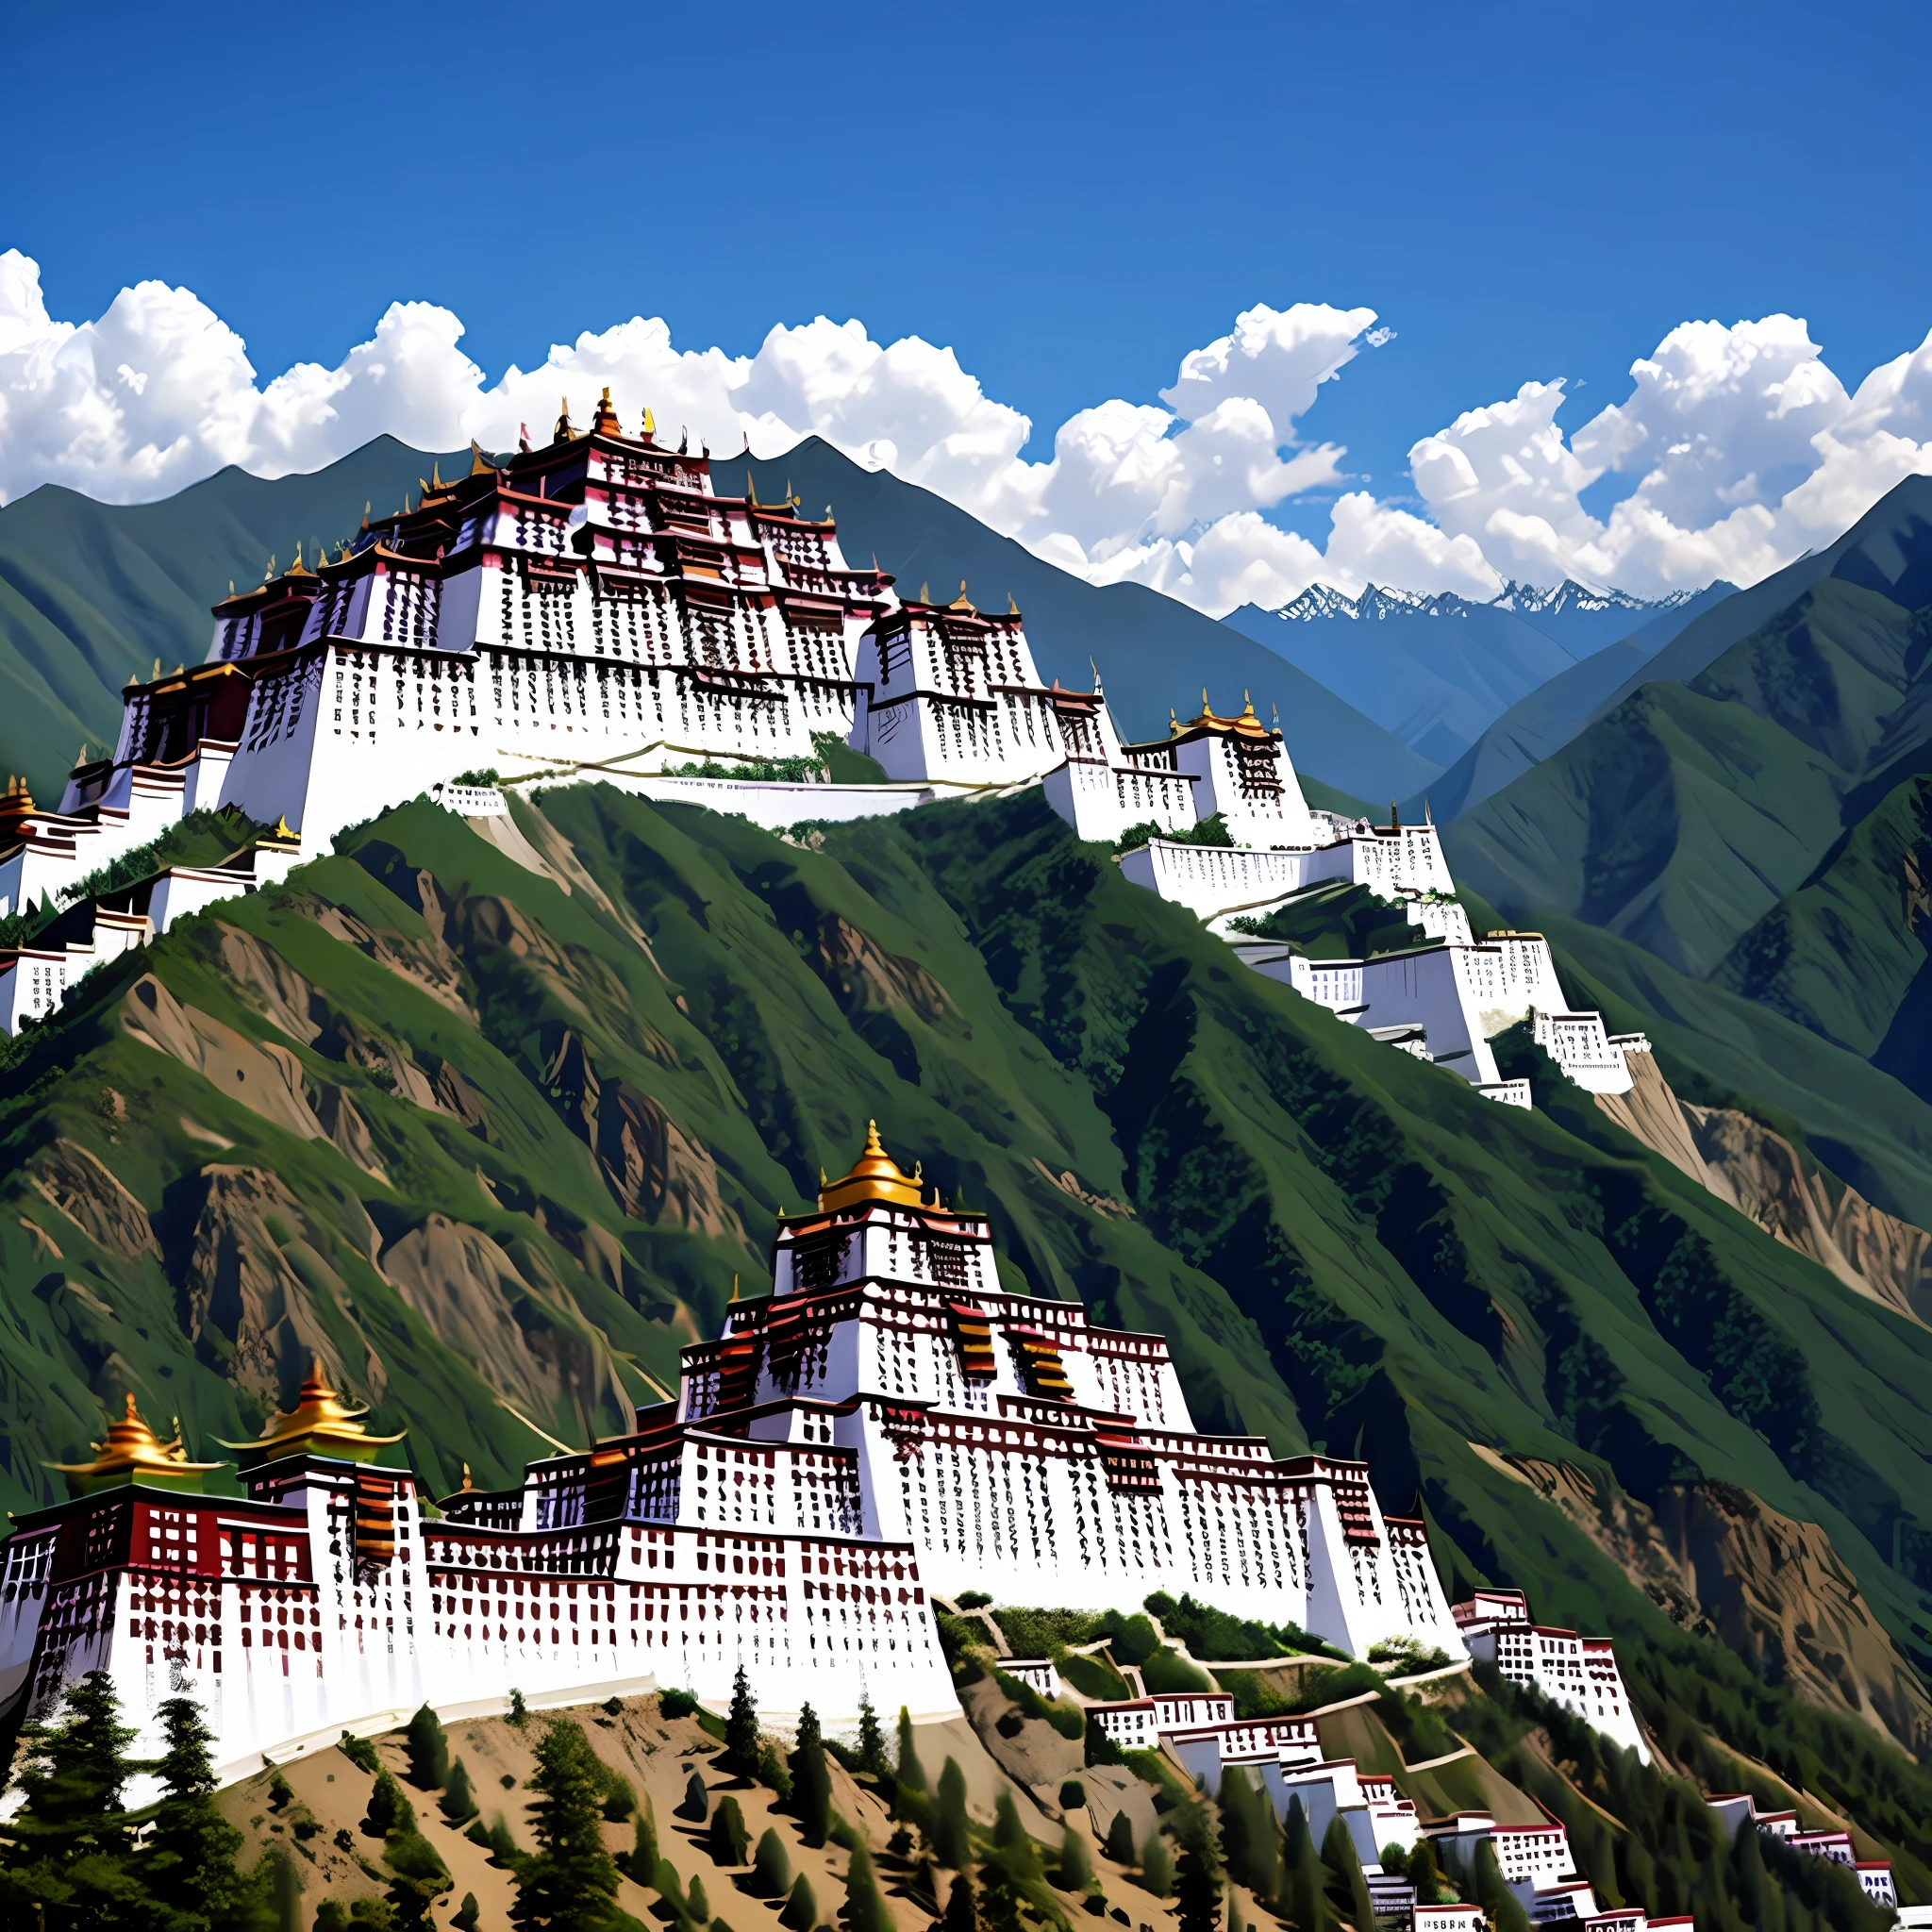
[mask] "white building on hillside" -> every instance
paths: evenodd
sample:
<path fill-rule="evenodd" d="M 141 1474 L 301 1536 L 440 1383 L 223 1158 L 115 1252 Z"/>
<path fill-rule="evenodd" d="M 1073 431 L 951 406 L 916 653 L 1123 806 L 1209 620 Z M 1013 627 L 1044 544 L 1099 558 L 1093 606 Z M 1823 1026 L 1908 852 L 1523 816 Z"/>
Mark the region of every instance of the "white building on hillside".
<path fill-rule="evenodd" d="M 1536 1690 L 1572 1710 L 1614 1742 L 1635 1752 L 1642 1763 L 1652 1758 L 1607 1639 L 1582 1638 L 1572 1629 L 1533 1624 L 1522 1591 L 1488 1589 L 1455 1606 L 1452 1612 L 1472 1657 L 1493 1662 L 1505 1679 Z"/>
<path fill-rule="evenodd" d="M 1197 1434 L 1162 1337 L 1097 1327 L 1080 1305 L 1014 1296 L 1000 1287 L 986 1217 L 949 1208 L 871 1138 L 854 1170 L 779 1226 L 771 1295 L 731 1305 L 723 1339 L 685 1349 L 679 1400 L 639 1410 L 632 1433 L 531 1464 L 514 1488 L 456 1491 L 430 1515 L 393 1438 L 373 1437 L 315 1370 L 291 1410 L 237 1449 L 242 1496 L 207 1494 L 208 1474 L 128 1410 L 71 1476 L 70 1501 L 20 1515 L 0 1549 L 0 1708 L 41 1718 L 88 1668 L 108 1669 L 146 1752 L 161 1701 L 177 1688 L 204 1705 L 224 1778 L 404 1717 L 424 1700 L 448 1713 L 500 1708 L 513 1685 L 533 1702 L 575 1702 L 675 1683 L 722 1707 L 741 1663 L 774 1720 L 810 1701 L 830 1724 L 849 1726 L 864 1699 L 932 1719 L 958 1710 L 925 1597 L 996 1579 L 1014 1600 L 1137 1609 L 1153 1590 L 1182 1591 L 1237 1614 L 1301 1624 L 1357 1655 L 1391 1638 L 1461 1651 L 1419 1522 L 1384 1517 L 1359 1461 L 1274 1457 L 1263 1439 Z M 1149 1716 L 1172 1729 L 1233 1721 L 1226 1695 L 1149 1699 Z"/>

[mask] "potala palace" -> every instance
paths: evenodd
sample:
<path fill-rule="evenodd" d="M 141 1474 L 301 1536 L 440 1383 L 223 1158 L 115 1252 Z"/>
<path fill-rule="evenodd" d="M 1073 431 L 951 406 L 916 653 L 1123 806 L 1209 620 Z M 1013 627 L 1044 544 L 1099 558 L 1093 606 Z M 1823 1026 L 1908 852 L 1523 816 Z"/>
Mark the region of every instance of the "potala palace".
<path fill-rule="evenodd" d="M 1519 1596 L 1447 1606 L 1419 1521 L 1385 1516 L 1360 1461 L 1276 1457 L 1262 1439 L 1196 1432 L 1163 1338 L 1097 1326 L 1081 1305 L 1002 1291 L 987 1217 L 947 1204 L 869 1134 L 856 1165 L 778 1229 L 771 1293 L 731 1303 L 722 1338 L 684 1349 L 678 1399 L 638 1410 L 631 1433 L 529 1464 L 518 1487 L 425 1498 L 395 1438 L 374 1435 L 314 1368 L 294 1407 L 233 1451 L 241 1494 L 207 1490 L 218 1468 L 158 1438 L 128 1402 L 88 1462 L 66 1467 L 70 1500 L 19 1517 L 0 1551 L 0 1699 L 13 1719 L 45 1717 L 83 1671 L 108 1670 L 142 1752 L 155 1743 L 159 1701 L 185 1692 L 202 1704 L 225 1781 L 403 1719 L 426 1701 L 445 1719 L 504 1710 L 514 1687 L 533 1705 L 566 1705 L 677 1685 L 722 1708 L 742 1665 L 770 1721 L 782 1724 L 808 1700 L 834 1727 L 851 1728 L 864 1701 L 930 1722 L 959 1711 L 929 1602 L 999 1578 L 1003 1599 L 1135 1611 L 1157 1590 L 1309 1632 L 1354 1657 L 1389 1644 L 1465 1668 L 1465 1632 L 1527 1620 Z M 1124 1745 L 1162 1748 L 1197 1776 L 1241 1765 L 1286 1808 L 1297 1799 L 1321 1831 L 1341 1815 L 1373 1869 L 1383 1846 L 1433 1831 L 1515 1843 L 1510 1829 L 1463 1813 L 1427 1828 L 1393 1780 L 1323 1756 L 1313 1718 L 1241 1720 L 1222 1692 L 1098 1702 L 1080 1695 L 1042 1658 L 1010 1666 Z M 1625 1745 L 1644 1749 L 1606 1645 L 1573 1685 L 1559 1646 L 1553 1665 L 1539 1651 L 1501 1659 L 1506 1674 L 1541 1685 Z M 1521 1859 L 1526 1896 L 1591 1916 L 1558 1826 Z"/>
<path fill-rule="evenodd" d="M 1419 1675 L 1488 1662 L 1648 1757 L 1607 1641 L 1533 1623 L 1523 1596 L 1502 1590 L 1448 1605 L 1420 1521 L 1384 1515 L 1362 1461 L 1274 1455 L 1264 1440 L 1197 1432 L 1163 1338 L 1098 1326 L 1081 1305 L 1003 1291 L 990 1224 L 900 1168 L 873 1133 L 852 1169 L 778 1226 L 770 1293 L 731 1303 L 720 1337 L 684 1349 L 677 1399 L 637 1410 L 630 1433 L 531 1463 L 514 1488 L 424 1496 L 400 1438 L 376 1436 L 315 1367 L 292 1407 L 231 1454 L 235 1485 L 125 1407 L 58 1504 L 18 1516 L 0 1549 L 0 1725 L 48 1715 L 83 1671 L 106 1669 L 147 1754 L 161 1700 L 185 1691 L 203 1705 L 225 1782 L 432 1706 L 444 1719 L 681 1687 L 722 1707 L 741 1666 L 774 1726 L 810 1702 L 833 1729 L 851 1729 L 864 1705 L 934 1721 L 960 1711 L 932 1606 L 993 1585 L 1002 1603 L 1139 1612 L 1155 1591 L 1308 1634 L 1351 1657 L 1412 1656 Z M 899 595 L 887 574 L 847 562 L 829 514 L 716 493 L 707 456 L 624 431 L 607 395 L 589 425 L 443 483 L 327 558 L 296 561 L 218 605 L 208 659 L 130 686 L 113 756 L 78 763 L 55 811 L 14 784 L 0 801 L 0 917 L 31 936 L 0 954 L 0 1030 L 50 1016 L 83 974 L 224 898 L 278 883 L 345 827 L 424 792 L 473 819 L 505 812 L 516 791 L 587 781 L 742 814 L 774 830 L 1037 787 L 1081 838 L 1115 847 L 1125 878 L 1193 912 L 1252 969 L 1506 1104 L 1529 1106 L 1528 1082 L 1501 1078 L 1491 1041 L 1524 1018 L 1563 1074 L 1593 1092 L 1625 1091 L 1644 1042 L 1570 1007 L 1541 936 L 1471 930 L 1434 827 L 1310 809 L 1277 726 L 1208 703 L 1151 743 L 1123 741 L 1103 693 L 1042 684 L 1019 612 Z M 1340 1817 L 1378 1884 L 1380 1849 L 1427 1837 L 1466 1858 L 1486 1842 L 1533 1921 L 1646 1932 L 1641 1911 L 1601 1911 L 1559 1825 L 1510 1826 L 1483 1812 L 1423 1819 L 1394 1776 L 1324 1756 L 1315 1717 L 1243 1718 L 1220 1690 L 1091 1698 L 1044 1657 L 1002 1664 L 1125 1748 L 1155 1748 L 1209 1785 L 1235 1765 L 1323 1832 Z M 1267 929 L 1342 891 L 1374 901 L 1401 943 L 1332 958 Z M 153 841 L 191 812 L 226 808 L 273 829 L 206 867 L 142 863 Z M 827 745 L 842 741 L 877 762 L 884 783 L 818 783 Z M 1416 1903 L 1413 1932 L 1481 1932 L 1479 1907 Z"/>
<path fill-rule="evenodd" d="M 1037 784 L 1081 837 L 1112 843 L 1137 828 L 1150 835 L 1121 859 L 1126 877 L 1192 909 L 1259 972 L 1505 1103 L 1529 1106 L 1528 1082 L 1501 1079 L 1490 1041 L 1533 1012 L 1537 1041 L 1570 1078 L 1592 1092 L 1626 1091 L 1641 1036 L 1609 1037 L 1599 1014 L 1571 1011 L 1541 936 L 1471 931 L 1432 824 L 1375 824 L 1308 808 L 1278 728 L 1208 706 L 1154 743 L 1123 743 L 1103 693 L 1042 685 L 1019 613 L 899 596 L 884 572 L 849 565 L 829 515 L 716 494 L 708 457 L 623 431 L 607 391 L 586 430 L 560 414 L 551 441 L 448 483 L 433 475 L 415 508 L 367 526 L 333 558 L 294 563 L 218 605 L 207 660 L 128 687 L 114 755 L 75 767 L 58 811 L 42 810 L 16 782 L 0 800 L 0 920 L 67 907 L 0 957 L 0 1031 L 49 1014 L 85 972 L 223 897 L 277 881 L 347 825 L 425 791 L 468 814 L 503 810 L 506 792 L 541 785 L 603 781 L 652 798 L 704 803 L 779 829 Z M 1406 905 L 1415 942 L 1357 959 L 1320 958 L 1237 931 L 1337 882 Z M 162 867 L 108 892 L 87 889 L 105 866 L 142 850 L 189 811 L 229 807 L 275 830 L 207 867 Z M 809 766 L 837 740 L 873 757 L 889 783 L 834 785 L 690 773 Z M 1225 844 L 1174 838 L 1212 822 Z"/>

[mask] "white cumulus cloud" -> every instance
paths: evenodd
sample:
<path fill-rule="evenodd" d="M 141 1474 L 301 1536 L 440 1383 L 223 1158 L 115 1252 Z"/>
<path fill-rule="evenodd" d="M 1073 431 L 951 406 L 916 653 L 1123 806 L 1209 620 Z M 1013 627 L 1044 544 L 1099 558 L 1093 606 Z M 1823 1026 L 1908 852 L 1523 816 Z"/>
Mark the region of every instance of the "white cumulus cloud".
<path fill-rule="evenodd" d="M 1470 411 L 1410 449 L 1411 475 L 1429 515 L 1443 530 L 1473 539 L 1495 568 L 1539 583 L 1565 575 L 1645 594 L 1701 585 L 1720 575 L 1746 585 L 1839 535 L 1907 474 L 1932 472 L 1932 340 L 1873 373 L 1849 395 L 1800 319 L 1779 314 L 1728 325 L 1707 321 L 1683 323 L 1630 369 L 1634 391 L 1565 438 L 1554 422 L 1563 384 L 1526 382 L 1514 399 Z M 1635 477 L 1635 488 L 1602 519 L 1588 512 L 1582 492 L 1609 474 Z"/>
<path fill-rule="evenodd" d="M 1226 335 L 1181 356 L 1174 381 L 1152 400 L 1106 399 L 1059 424 L 1040 458 L 1031 421 L 988 393 L 951 350 L 911 336 L 882 345 L 856 320 L 774 327 L 751 356 L 677 347 L 663 319 L 639 317 L 555 346 L 531 369 L 512 365 L 494 381 L 463 351 L 461 320 L 436 304 L 397 301 L 337 364 L 301 363 L 263 382 L 234 330 L 190 291 L 149 280 L 124 290 L 96 321 L 52 318 L 30 258 L 0 253 L 0 503 L 50 481 L 120 503 L 162 497 L 230 463 L 268 476 L 320 468 L 384 432 L 420 447 L 511 446 L 524 427 L 544 441 L 566 395 L 580 425 L 607 384 L 628 421 L 648 402 L 662 434 L 770 458 L 816 434 L 865 463 L 930 488 L 1049 559 L 1097 582 L 1141 581 L 1218 614 L 1246 601 L 1275 607 L 1319 580 L 1354 592 L 1368 583 L 1489 597 L 1510 576 L 1548 583 L 1566 575 L 1645 592 L 1726 576 L 1746 583 L 1839 533 L 1903 475 L 1932 469 L 1932 341 L 1873 372 L 1849 394 L 1799 319 L 1685 323 L 1631 368 L 1632 391 L 1566 438 L 1556 420 L 1566 394 L 1562 378 L 1524 382 L 1514 397 L 1466 411 L 1409 452 L 1416 497 L 1404 506 L 1350 489 L 1342 445 L 1303 438 L 1300 422 L 1356 358 L 1394 339 L 1372 309 L 1307 303 L 1245 309 Z M 1633 485 L 1604 518 L 1585 508 L 1590 486 L 1614 473 Z M 1326 508 L 1289 505 L 1313 491 L 1332 499 Z"/>

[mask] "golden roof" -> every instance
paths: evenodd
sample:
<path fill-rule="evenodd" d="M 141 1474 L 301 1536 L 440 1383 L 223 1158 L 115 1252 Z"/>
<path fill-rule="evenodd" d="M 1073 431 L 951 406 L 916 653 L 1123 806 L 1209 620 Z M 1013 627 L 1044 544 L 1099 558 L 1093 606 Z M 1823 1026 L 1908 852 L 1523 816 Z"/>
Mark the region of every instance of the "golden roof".
<path fill-rule="evenodd" d="M 821 1210 L 829 1211 L 873 1199 L 913 1208 L 922 1205 L 923 1185 L 920 1162 L 909 1175 L 902 1171 L 884 1149 L 878 1136 L 875 1122 L 869 1120 L 865 1147 L 849 1174 L 836 1182 L 827 1182 L 822 1171 L 819 1205 Z"/>
<path fill-rule="evenodd" d="M 133 1393 L 125 1394 L 124 1415 L 110 1424 L 91 1462 L 73 1465 L 47 1465 L 67 1476 L 76 1495 L 121 1484 L 143 1481 L 158 1487 L 199 1490 L 206 1475 L 223 1464 L 189 1462 L 179 1439 L 178 1424 L 175 1441 L 163 1442 L 139 1414 Z"/>
<path fill-rule="evenodd" d="M 306 1451 L 340 1459 L 368 1460 L 377 1448 L 400 1441 L 403 1435 L 371 1436 L 359 1419 L 368 1411 L 344 1407 L 326 1380 L 319 1355 L 311 1357 L 311 1371 L 301 1386 L 296 1405 L 290 1412 L 273 1417 L 254 1442 L 223 1444 L 245 1452 L 254 1463 Z"/>
<path fill-rule="evenodd" d="M 1221 716 L 1212 712 L 1205 687 L 1202 692 L 1202 712 L 1183 725 L 1174 722 L 1171 711 L 1171 735 L 1177 736 L 1200 732 L 1208 732 L 1268 741 L 1278 735 L 1261 723 L 1255 711 L 1250 695 L 1244 691 L 1244 708 L 1240 715 Z"/>

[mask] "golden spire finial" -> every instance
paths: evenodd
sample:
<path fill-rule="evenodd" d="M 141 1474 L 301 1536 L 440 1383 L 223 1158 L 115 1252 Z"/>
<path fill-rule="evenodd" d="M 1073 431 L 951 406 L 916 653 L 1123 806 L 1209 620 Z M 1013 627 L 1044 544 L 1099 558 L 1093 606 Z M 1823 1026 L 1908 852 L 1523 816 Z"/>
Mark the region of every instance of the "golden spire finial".
<path fill-rule="evenodd" d="M 79 1495 L 122 1483 L 142 1481 L 159 1487 L 182 1490 L 200 1490 L 205 1475 L 222 1465 L 189 1462 L 181 1445 L 177 1417 L 174 1441 L 163 1443 L 139 1413 L 135 1395 L 130 1391 L 125 1395 L 123 1415 L 110 1423 L 91 1462 L 73 1465 L 49 1465 L 69 1477 L 71 1486 Z"/>
<path fill-rule="evenodd" d="M 642 436 L 647 440 L 654 438 L 656 425 L 652 410 L 646 406 L 643 412 L 642 423 Z"/>
<path fill-rule="evenodd" d="M 734 1272 L 733 1281 L 729 1298 L 730 1303 L 736 1304 L 740 1298 L 740 1275 L 738 1272 Z"/>
<path fill-rule="evenodd" d="M 493 473 L 493 467 L 486 458 L 476 440 L 473 437 L 470 443 L 472 458 L 471 476 Z"/>
<path fill-rule="evenodd" d="M 474 1491 L 475 1485 L 470 1463 L 466 1460 L 461 1463 L 462 1473 L 462 1488 L 465 1491 Z"/>
<path fill-rule="evenodd" d="M 345 1407 L 329 1383 L 320 1354 L 312 1354 L 309 1374 L 301 1384 L 296 1404 L 288 1413 L 272 1416 L 254 1442 L 223 1444 L 245 1452 L 252 1464 L 299 1453 L 310 1453 L 340 1459 L 371 1460 L 377 1448 L 401 1441 L 401 1435 L 383 1437 L 370 1435 L 361 1419 L 367 1410 Z"/>
<path fill-rule="evenodd" d="M 554 432 L 554 441 L 560 442 L 570 441 L 574 434 L 569 419 L 569 399 L 565 396 L 560 399 L 560 410 Z"/>
<path fill-rule="evenodd" d="M 822 1181 L 819 1205 L 822 1210 L 834 1209 L 866 1200 L 879 1200 L 908 1206 L 920 1206 L 921 1190 L 917 1177 L 903 1172 L 883 1146 L 874 1120 L 868 1120 L 865 1146 L 849 1174 L 837 1182 Z"/>
<path fill-rule="evenodd" d="M 610 398 L 610 391 L 608 385 L 603 387 L 600 401 L 593 418 L 592 432 L 614 436 L 621 434 L 621 425 Z"/>

